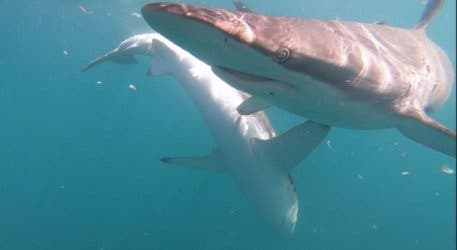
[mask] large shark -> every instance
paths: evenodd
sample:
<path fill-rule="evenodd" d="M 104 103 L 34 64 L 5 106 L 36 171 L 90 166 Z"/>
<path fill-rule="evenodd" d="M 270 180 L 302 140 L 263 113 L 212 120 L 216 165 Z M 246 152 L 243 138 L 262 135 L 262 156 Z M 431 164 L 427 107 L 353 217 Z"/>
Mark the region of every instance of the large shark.
<path fill-rule="evenodd" d="M 444 0 L 430 0 L 419 22 L 412 30 L 385 25 L 333 20 L 304 19 L 268 16 L 246 12 L 222 10 L 182 4 L 164 3 L 153 3 L 144 6 L 141 11 L 144 18 L 152 28 L 211 66 L 213 71 L 229 84 L 253 96 L 238 107 L 240 114 L 250 114 L 274 105 L 322 124 L 353 129 L 373 129 L 396 128 L 404 135 L 417 142 L 453 157 L 456 155 L 456 133 L 436 121 L 427 114 L 437 109 L 448 99 L 453 87 L 453 68 L 446 54 L 426 36 L 426 27 L 443 4 Z"/>
<path fill-rule="evenodd" d="M 265 112 L 258 112 L 250 116 L 242 116 L 237 111 L 237 107 L 246 100 L 246 95 L 231 87 L 215 75 L 209 66 L 157 33 L 151 33 L 134 36 L 122 42 L 119 47 L 89 63 L 85 70 L 103 62 L 110 61 L 125 63 L 134 61 L 135 55 L 144 54 L 154 57 L 147 74 L 154 76 L 165 74 L 170 75 L 182 85 L 201 113 L 213 135 L 218 147 L 208 155 L 192 157 L 169 157 L 161 159 L 164 163 L 170 164 L 185 165 L 210 171 L 225 173 L 233 177 L 237 181 L 263 217 L 271 224 L 285 233 L 293 233 L 297 221 L 298 201 L 294 183 L 289 173 L 291 169 L 309 155 L 320 143 L 327 134 L 330 128 L 324 125 L 308 121 L 289 130 L 281 135 L 277 136 Z"/>

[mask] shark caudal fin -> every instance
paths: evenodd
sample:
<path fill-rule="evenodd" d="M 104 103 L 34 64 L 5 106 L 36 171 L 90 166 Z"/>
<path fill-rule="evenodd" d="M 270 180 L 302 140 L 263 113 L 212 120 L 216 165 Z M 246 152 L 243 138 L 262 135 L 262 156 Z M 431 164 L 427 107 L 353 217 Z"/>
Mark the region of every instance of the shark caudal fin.
<path fill-rule="evenodd" d="M 414 29 L 421 30 L 425 30 L 430 23 L 431 21 L 436 15 L 444 4 L 445 0 L 428 0 L 426 4 L 425 9 L 418 23 L 414 28 Z"/>
<path fill-rule="evenodd" d="M 92 68 L 97 65 L 107 61 L 110 61 L 114 54 L 115 55 L 117 52 L 117 50 L 113 50 L 104 55 L 97 58 L 88 63 L 82 70 L 82 72 L 84 72 Z"/>
<path fill-rule="evenodd" d="M 258 148 L 259 152 L 263 151 L 265 153 L 271 155 L 275 162 L 275 166 L 279 167 L 284 171 L 288 172 L 297 165 L 317 148 L 317 147 L 327 135 L 330 130 L 329 126 L 324 125 L 311 121 L 306 121 L 306 122 L 295 127 L 278 136 L 268 140 L 255 139 L 253 142 L 255 148 Z"/>
<path fill-rule="evenodd" d="M 159 159 L 164 163 L 171 165 L 189 166 L 201 170 L 210 171 L 223 173 L 227 169 L 224 165 L 225 161 L 220 151 L 218 149 L 207 155 L 203 156 L 179 157 L 166 157 Z"/>
<path fill-rule="evenodd" d="M 95 59 L 85 66 L 82 70 L 82 72 L 84 72 L 90 69 L 99 64 L 103 63 L 107 61 L 111 61 L 115 63 L 122 64 L 136 64 L 137 62 L 133 51 L 131 50 L 122 50 L 116 49 L 106 54 Z"/>
<path fill-rule="evenodd" d="M 414 112 L 409 112 L 404 115 L 405 121 L 398 128 L 402 134 L 411 139 L 428 147 L 448 155 L 455 158 L 456 156 L 456 132 L 444 126 L 430 117 L 422 111 L 419 110 Z"/>

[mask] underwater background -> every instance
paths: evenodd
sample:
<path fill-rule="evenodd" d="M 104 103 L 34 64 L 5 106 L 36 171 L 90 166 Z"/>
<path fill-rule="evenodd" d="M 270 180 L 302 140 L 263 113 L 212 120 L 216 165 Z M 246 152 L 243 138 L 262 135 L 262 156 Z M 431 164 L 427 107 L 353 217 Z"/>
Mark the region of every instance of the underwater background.
<path fill-rule="evenodd" d="M 334 128 L 317 150 L 291 172 L 298 191 L 300 207 L 295 234 L 284 238 L 265 226 L 236 184 L 229 177 L 182 167 L 167 167 L 158 160 L 164 156 L 199 155 L 213 150 L 214 141 L 203 119 L 180 85 L 170 77 L 146 78 L 146 72 L 149 59 L 144 57 L 138 65 L 122 66 L 108 63 L 86 73 L 81 73 L 82 67 L 91 60 L 113 48 L 129 36 L 152 31 L 143 20 L 135 15 L 148 0 L 88 0 L 84 1 L 60 0 L 0 0 L 1 17 L 0 68 L 0 250 L 33 249 L 91 249 L 95 250 L 134 249 L 285 249 L 429 249 L 446 250 L 455 249 L 455 184 L 455 175 L 442 172 L 443 167 L 456 168 L 455 159 L 426 148 L 407 139 L 395 130 L 362 131 Z M 408 28 L 415 25 L 425 7 L 421 0 L 395 0 L 373 1 L 351 0 L 302 0 L 274 1 L 244 0 L 256 12 L 273 15 L 349 20 L 365 22 L 385 21 L 390 25 Z M 456 63 L 456 2 L 449 0 L 428 29 L 428 36 L 446 51 L 455 67 Z M 282 132 L 305 120 L 272 107 L 268 112 L 277 131 Z M 455 85 L 450 100 L 432 116 L 450 128 L 456 130 Z M 231 0 L 185 1 L 194 4 L 233 9 Z M 130 84 L 136 85 L 136 92 L 128 88 Z"/>

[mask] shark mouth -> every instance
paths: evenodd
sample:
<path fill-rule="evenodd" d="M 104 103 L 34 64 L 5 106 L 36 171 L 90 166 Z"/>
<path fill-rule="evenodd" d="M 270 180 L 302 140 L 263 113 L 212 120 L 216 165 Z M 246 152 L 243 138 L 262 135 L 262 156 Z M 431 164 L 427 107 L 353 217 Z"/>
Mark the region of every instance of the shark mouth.
<path fill-rule="evenodd" d="M 212 66 L 212 71 L 219 77 L 233 87 L 245 92 L 250 93 L 255 92 L 262 96 L 273 96 L 285 92 L 290 92 L 294 87 L 293 85 L 288 83 L 271 78 L 248 73 L 223 66 Z"/>
<path fill-rule="evenodd" d="M 217 65 L 216 66 L 212 66 L 213 71 L 218 75 L 221 73 L 228 75 L 234 78 L 252 82 L 259 82 L 272 81 L 276 81 L 274 79 L 256 75 L 251 74 L 240 71 L 226 67 Z"/>

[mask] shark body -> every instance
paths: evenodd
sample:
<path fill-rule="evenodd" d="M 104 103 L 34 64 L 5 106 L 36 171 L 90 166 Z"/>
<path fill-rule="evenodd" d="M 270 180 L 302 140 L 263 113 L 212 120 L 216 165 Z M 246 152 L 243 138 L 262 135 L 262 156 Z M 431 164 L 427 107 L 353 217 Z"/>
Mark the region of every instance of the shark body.
<path fill-rule="evenodd" d="M 121 43 L 119 47 L 89 63 L 86 70 L 98 64 L 108 61 L 119 62 L 119 58 L 134 58 L 138 53 L 154 57 L 147 74 L 154 76 L 166 74 L 171 76 L 179 82 L 200 111 L 217 143 L 217 148 L 208 155 L 189 157 L 168 157 L 161 159 L 163 163 L 189 166 L 210 171 L 225 173 L 233 177 L 250 199 L 259 212 L 266 220 L 270 224 L 278 228 L 283 232 L 290 233 L 294 231 L 297 220 L 298 208 L 298 201 L 294 183 L 289 173 L 291 169 L 300 162 L 316 148 L 331 129 L 327 126 L 308 121 L 291 129 L 278 137 L 270 122 L 268 116 L 263 112 L 258 112 L 250 116 L 242 116 L 237 111 L 237 107 L 246 100 L 247 96 L 227 84 L 213 73 L 209 66 L 157 33 L 151 33 L 134 36 Z"/>
<path fill-rule="evenodd" d="M 443 0 L 430 0 L 418 24 L 412 30 L 384 25 L 332 20 L 303 19 L 268 16 L 246 12 L 215 9 L 181 4 L 155 3 L 144 5 L 142 15 L 151 27 L 211 66 L 215 74 L 236 88 L 254 96 L 237 107 L 240 114 L 250 114 L 274 105 L 322 124 L 353 129 L 375 129 L 396 128 L 407 137 L 433 149 L 454 157 L 456 153 L 455 132 L 431 118 L 428 114 L 441 106 L 449 97 L 453 84 L 453 68 L 446 54 L 426 36 L 426 27 L 443 4 Z"/>

